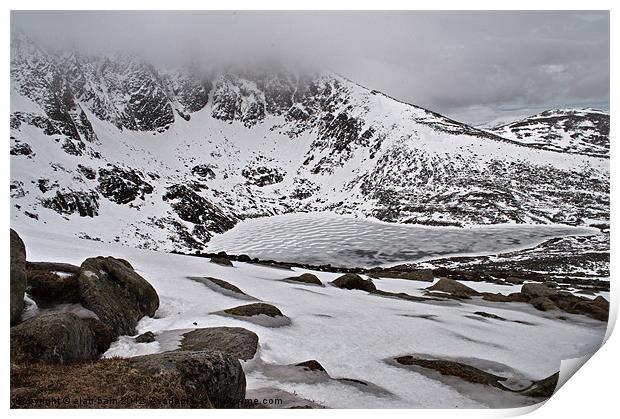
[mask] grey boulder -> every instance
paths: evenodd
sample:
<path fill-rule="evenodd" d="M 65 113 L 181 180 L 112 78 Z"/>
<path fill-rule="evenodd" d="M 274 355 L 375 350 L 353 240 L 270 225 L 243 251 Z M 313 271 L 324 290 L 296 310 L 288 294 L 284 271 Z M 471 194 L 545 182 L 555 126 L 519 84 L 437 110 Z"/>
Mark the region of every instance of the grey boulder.
<path fill-rule="evenodd" d="M 12 229 L 10 229 L 10 321 L 11 325 L 17 324 L 21 318 L 21 314 L 24 308 L 24 295 L 27 284 L 26 275 L 26 252 L 24 243 L 17 233 Z"/>
<path fill-rule="evenodd" d="M 253 332 L 243 328 L 237 327 L 213 327 L 193 330 L 184 334 L 181 341 L 180 350 L 185 351 L 191 351 L 214 350 L 223 352 L 231 355 L 238 359 L 245 360 L 251 359 L 255 356 L 258 346 L 258 336 Z"/>
<path fill-rule="evenodd" d="M 153 316 L 159 306 L 159 298 L 155 290 L 146 280 L 136 273 L 126 261 L 110 257 L 87 258 L 81 265 L 82 270 L 78 278 L 81 302 L 84 307 L 94 312 L 102 322 L 110 326 L 116 335 L 134 335 L 137 322 L 144 316 Z"/>
<path fill-rule="evenodd" d="M 142 373 L 154 376 L 172 374 L 179 378 L 192 407 L 236 408 L 242 404 L 245 398 L 246 388 L 246 378 L 240 363 L 235 357 L 218 351 L 177 351 L 136 357 L 129 359 L 130 366 Z"/>

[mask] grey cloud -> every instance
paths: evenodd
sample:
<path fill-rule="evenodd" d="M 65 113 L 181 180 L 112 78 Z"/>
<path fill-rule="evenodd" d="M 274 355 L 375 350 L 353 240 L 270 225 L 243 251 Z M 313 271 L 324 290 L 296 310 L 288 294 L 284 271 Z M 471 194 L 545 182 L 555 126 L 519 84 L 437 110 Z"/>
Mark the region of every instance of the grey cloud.
<path fill-rule="evenodd" d="M 609 107 L 609 12 L 484 12 L 419 12 L 210 12 L 206 11 L 186 12 L 58 12 L 52 12 L 12 12 L 12 24 L 23 29 L 51 48 L 74 47 L 88 53 L 111 53 L 119 50 L 144 55 L 146 59 L 170 63 L 179 63 L 191 59 L 209 62 L 225 62 L 243 59 L 252 60 L 268 57 L 307 63 L 332 69 L 365 86 L 383 91 L 392 96 L 474 124 L 506 116 L 532 112 L 551 107 L 588 106 Z"/>

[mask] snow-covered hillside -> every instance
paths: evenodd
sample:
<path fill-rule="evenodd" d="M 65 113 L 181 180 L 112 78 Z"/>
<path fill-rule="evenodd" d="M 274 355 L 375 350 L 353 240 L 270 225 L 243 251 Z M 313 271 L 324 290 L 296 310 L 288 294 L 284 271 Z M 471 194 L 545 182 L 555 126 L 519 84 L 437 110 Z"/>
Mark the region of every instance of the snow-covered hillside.
<path fill-rule="evenodd" d="M 130 336 L 121 336 L 105 355 L 127 357 L 177 349 L 183 334 L 197 328 L 228 326 L 245 328 L 258 334 L 258 352 L 249 360 L 242 362 L 247 381 L 246 397 L 293 398 L 297 405 L 319 405 L 336 408 L 503 408 L 529 405 L 542 401 L 487 385 L 473 384 L 453 376 L 426 373 L 392 362 L 395 357 L 412 354 L 438 359 L 459 361 L 508 378 L 507 386 L 523 388 L 533 381 L 542 379 L 558 371 L 562 360 L 592 355 L 602 343 L 607 323 L 584 316 L 552 310 L 543 313 L 524 303 L 488 302 L 479 297 L 460 300 L 432 300 L 412 301 L 354 290 L 340 289 L 328 283 L 341 274 L 326 272 L 311 272 L 320 278 L 322 285 L 286 282 L 282 280 L 305 272 L 238 262 L 229 267 L 218 265 L 203 258 L 162 253 L 76 239 L 69 235 L 41 233 L 40 229 L 19 225 L 17 229 L 27 243 L 28 260 L 65 262 L 79 264 L 86 258 L 102 254 L 125 258 L 155 287 L 161 303 L 155 317 L 144 317 L 138 325 L 138 333 L 153 331 L 157 339 L 150 343 L 138 343 Z M 257 324 L 252 316 L 245 319 L 222 316 L 221 310 L 248 303 L 248 299 L 274 304 L 291 322 L 282 327 Z M 374 278 L 378 290 L 423 296 L 430 282 L 390 278 Z M 522 286 L 475 282 L 466 284 L 480 291 L 507 294 L 518 292 Z M 206 286 L 203 277 L 221 278 L 240 288 L 247 296 L 228 292 L 224 288 Z M 317 360 L 327 372 L 302 374 L 295 365 L 306 360 Z M 89 311 L 78 305 L 64 305 L 60 310 L 72 308 L 84 315 Z"/>
<path fill-rule="evenodd" d="M 520 120 L 499 126 L 491 130 L 496 134 L 522 144 L 543 149 L 600 157 L 609 157 L 609 126 L 610 116 L 608 112 L 592 109 L 556 109 L 546 111 Z"/>
<path fill-rule="evenodd" d="M 131 57 L 86 57 L 74 52 L 49 53 L 21 34 L 14 33 L 11 45 L 11 219 L 50 231 L 70 232 L 76 236 L 152 249 L 193 251 L 203 249 L 214 234 L 225 232 L 243 218 L 298 212 L 328 211 L 391 222 L 459 226 L 475 224 L 530 223 L 584 225 L 609 222 L 609 159 L 541 149 L 459 123 L 424 109 L 400 102 L 329 72 L 207 70 L 198 68 L 160 69 Z"/>

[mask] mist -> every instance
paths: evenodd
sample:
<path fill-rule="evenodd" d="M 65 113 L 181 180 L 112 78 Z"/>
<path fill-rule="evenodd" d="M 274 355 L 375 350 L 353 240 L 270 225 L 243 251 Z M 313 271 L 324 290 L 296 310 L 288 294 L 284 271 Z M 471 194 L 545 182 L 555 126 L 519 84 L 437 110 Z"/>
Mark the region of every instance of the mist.
<path fill-rule="evenodd" d="M 609 109 L 610 71 L 610 32 L 608 12 L 422 11 L 361 12 L 347 11 L 276 12 L 268 11 L 43 11 L 30 12 L 12 11 L 11 28 L 19 28 L 48 49 L 75 49 L 90 55 L 125 53 L 135 55 L 159 65 L 176 66 L 191 62 L 221 65 L 274 60 L 332 70 L 368 88 L 380 90 L 402 101 L 418 105 L 471 124 L 495 122 L 528 115 L 548 108 L 565 107 L 591 107 Z"/>

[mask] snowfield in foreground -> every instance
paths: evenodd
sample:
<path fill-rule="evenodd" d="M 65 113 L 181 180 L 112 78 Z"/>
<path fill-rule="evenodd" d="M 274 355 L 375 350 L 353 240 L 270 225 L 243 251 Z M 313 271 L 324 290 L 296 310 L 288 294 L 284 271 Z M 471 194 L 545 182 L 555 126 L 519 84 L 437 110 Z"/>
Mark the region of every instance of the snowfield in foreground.
<path fill-rule="evenodd" d="M 437 227 L 389 223 L 368 219 L 362 219 L 326 213 L 297 213 L 244 220 L 225 233 L 214 236 L 206 249 L 210 252 L 224 251 L 234 254 L 245 253 L 252 257 L 288 262 L 306 263 L 315 265 L 326 264 L 347 267 L 369 267 L 417 261 L 452 256 L 493 254 L 535 246 L 550 238 L 572 235 L 590 235 L 599 232 L 594 228 L 560 225 L 506 225 L 478 226 L 466 228 Z"/>
<path fill-rule="evenodd" d="M 14 226 L 27 244 L 28 260 L 65 262 L 79 264 L 87 257 L 109 255 L 128 259 L 138 272 L 154 286 L 162 302 L 154 318 L 143 318 L 138 327 L 139 332 L 154 331 L 160 341 L 139 344 L 125 336 L 113 344 L 105 356 L 132 356 L 174 349 L 179 331 L 212 326 L 238 326 L 254 331 L 259 337 L 259 351 L 253 359 L 242 363 L 247 376 L 249 396 L 264 388 L 279 388 L 329 407 L 392 407 L 504 407 L 531 404 L 532 400 L 515 394 L 491 389 L 477 392 L 468 387 L 436 379 L 387 363 L 385 359 L 408 354 L 427 354 L 438 357 L 475 360 L 479 365 L 492 363 L 504 375 L 535 380 L 544 378 L 558 371 L 562 359 L 580 357 L 594 352 L 602 342 L 606 327 L 605 323 L 582 316 L 563 313 L 565 320 L 559 320 L 557 312 L 538 312 L 529 305 L 517 303 L 491 303 L 475 298 L 466 301 L 416 302 L 384 297 L 355 290 L 342 290 L 326 283 L 340 275 L 335 273 L 314 272 L 326 286 L 291 284 L 280 280 L 304 272 L 234 262 L 234 267 L 219 266 L 206 259 L 141 250 L 54 234 L 45 234 L 27 227 Z M 274 305 L 293 321 L 289 326 L 267 327 L 214 314 L 217 311 L 248 303 L 218 292 L 187 277 L 210 276 L 228 281 L 255 298 Z M 311 359 L 319 361 L 332 377 L 367 381 L 375 386 L 354 385 L 352 381 L 298 382 L 283 374 L 273 374 L 273 366 L 303 362 Z M 374 279 L 377 288 L 418 293 L 431 283 L 392 279 Z M 483 311 L 503 317 L 510 322 L 472 316 L 475 311 Z M 512 292 L 504 286 L 496 292 Z"/>

